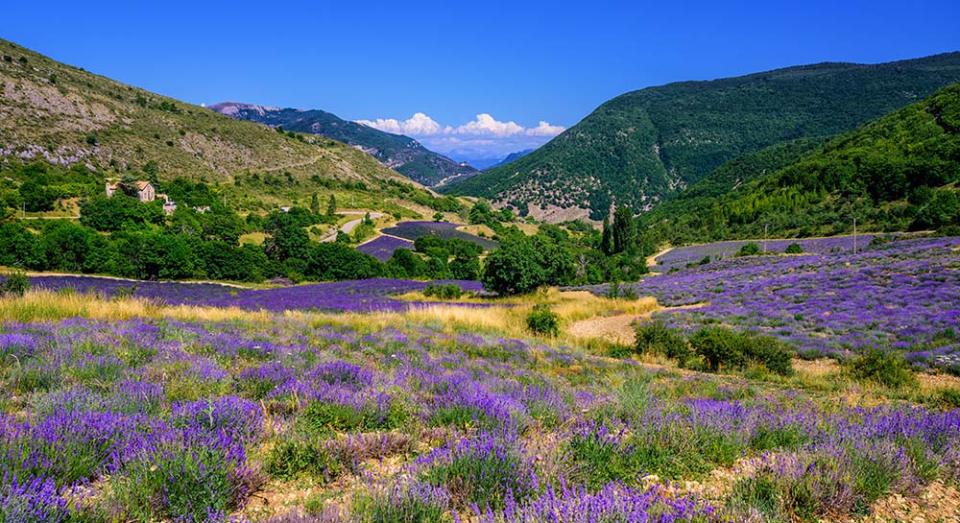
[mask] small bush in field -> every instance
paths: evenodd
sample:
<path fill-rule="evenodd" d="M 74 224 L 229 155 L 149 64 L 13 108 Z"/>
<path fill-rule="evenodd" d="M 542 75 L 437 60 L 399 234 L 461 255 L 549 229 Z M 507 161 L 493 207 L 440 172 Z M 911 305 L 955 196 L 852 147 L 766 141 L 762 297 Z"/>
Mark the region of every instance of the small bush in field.
<path fill-rule="evenodd" d="M 335 432 L 369 431 L 398 428 L 406 421 L 408 414 L 398 402 L 391 402 L 385 411 L 381 411 L 374 405 L 367 405 L 360 408 L 345 404 L 314 401 L 309 404 L 304 411 L 300 420 L 304 427 L 313 434 L 324 434 Z"/>
<path fill-rule="evenodd" d="M 636 336 L 635 350 L 641 354 L 647 353 L 663 355 L 676 360 L 682 365 L 692 354 L 689 344 L 680 331 L 667 327 L 662 321 L 653 321 L 637 325 L 635 330 Z"/>
<path fill-rule="evenodd" d="M 559 335 L 559 318 L 546 304 L 537 304 L 527 316 L 526 321 L 528 329 L 535 334 L 550 336 L 555 336 Z"/>
<path fill-rule="evenodd" d="M 755 243 L 750 243 L 745 244 L 741 247 L 736 256 L 752 256 L 760 254 L 761 250 L 759 246 Z"/>
<path fill-rule="evenodd" d="M 455 284 L 429 284 L 423 289 L 423 294 L 428 297 L 435 297 L 441 299 L 459 299 L 463 294 L 462 288 Z"/>
<path fill-rule="evenodd" d="M 344 470 L 343 465 L 336 460 L 316 443 L 308 438 L 294 437 L 277 443 L 268 454 L 265 464 L 265 471 L 272 476 L 281 479 L 292 479 L 304 474 L 318 480 L 329 481 L 340 475 Z"/>
<path fill-rule="evenodd" d="M 26 275 L 22 272 L 16 272 L 8 275 L 0 284 L 0 296 L 23 296 L 30 287 L 30 282 Z"/>
<path fill-rule="evenodd" d="M 860 355 L 850 359 L 844 365 L 848 374 L 855 380 L 863 382 L 871 382 L 892 388 L 898 388 L 916 383 L 916 378 L 911 369 L 909 364 L 899 352 L 876 349 L 871 349 Z"/>
<path fill-rule="evenodd" d="M 715 372 L 722 369 L 733 370 L 741 370 L 751 363 L 759 364 L 778 374 L 787 375 L 792 373 L 791 359 L 792 351 L 784 344 L 776 339 L 764 336 L 757 336 L 747 333 L 739 333 L 725 327 L 705 327 L 694 333 L 689 339 L 695 353 L 703 358 L 709 370 Z"/>
<path fill-rule="evenodd" d="M 797 243 L 792 243 L 788 245 L 784 252 L 787 254 L 800 254 L 804 252 L 802 246 Z"/>

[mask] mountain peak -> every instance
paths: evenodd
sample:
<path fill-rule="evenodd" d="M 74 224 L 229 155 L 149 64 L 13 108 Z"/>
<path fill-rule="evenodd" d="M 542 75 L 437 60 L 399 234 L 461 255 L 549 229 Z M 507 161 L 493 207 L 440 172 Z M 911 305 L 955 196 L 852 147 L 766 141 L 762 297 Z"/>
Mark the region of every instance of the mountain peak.
<path fill-rule="evenodd" d="M 382 163 L 415 181 L 428 186 L 437 186 L 451 180 L 468 178 L 480 172 L 468 164 L 457 162 L 427 149 L 416 140 L 407 136 L 387 133 L 355 122 L 342 119 L 331 113 L 317 109 L 307 110 L 266 106 L 233 102 L 223 102 L 209 106 L 212 110 L 236 119 L 251 121 L 287 130 L 318 135 L 340 141 L 368 153 Z"/>
<path fill-rule="evenodd" d="M 226 101 L 206 106 L 207 108 L 228 116 L 234 117 L 244 111 L 252 111 L 262 116 L 268 112 L 279 111 L 280 107 Z"/>

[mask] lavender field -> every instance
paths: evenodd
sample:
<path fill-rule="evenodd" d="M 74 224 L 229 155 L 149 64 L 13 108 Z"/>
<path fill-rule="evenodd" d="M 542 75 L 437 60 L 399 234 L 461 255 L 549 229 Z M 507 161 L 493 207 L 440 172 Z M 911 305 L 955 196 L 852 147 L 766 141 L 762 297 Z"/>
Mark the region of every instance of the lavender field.
<path fill-rule="evenodd" d="M 648 278 L 633 286 L 638 295 L 654 295 L 666 307 L 701 304 L 703 307 L 663 312 L 658 316 L 671 325 L 688 331 L 704 325 L 721 324 L 771 335 L 784 339 L 800 350 L 814 351 L 827 355 L 874 347 L 882 347 L 907 351 L 907 358 L 920 366 L 951 366 L 960 363 L 960 333 L 957 329 L 960 315 L 960 238 L 904 239 L 866 248 L 857 253 L 838 247 L 848 241 L 819 242 L 826 252 L 800 256 L 758 256 L 727 259 Z M 603 293 L 605 286 L 592 288 Z"/>
<path fill-rule="evenodd" d="M 458 225 L 450 222 L 412 221 L 402 222 L 393 227 L 383 229 L 383 233 L 389 235 L 407 239 L 412 241 L 422 236 L 429 235 L 435 235 L 441 238 L 446 239 L 456 238 L 477 244 L 486 250 L 494 249 L 497 245 L 497 242 L 471 234 L 457 230 Z"/>
<path fill-rule="evenodd" d="M 656 258 L 656 269 L 660 272 L 684 268 L 689 264 L 696 264 L 708 256 L 712 261 L 716 261 L 734 258 L 740 249 L 749 243 L 754 243 L 767 253 L 781 254 L 792 244 L 800 245 L 804 253 L 813 254 L 836 254 L 853 251 L 856 246 L 858 251 L 869 247 L 872 240 L 879 235 L 873 234 L 863 234 L 856 236 L 842 236 L 822 238 L 798 239 L 744 240 L 727 241 L 698 245 L 679 247 L 674 248 Z"/>
<path fill-rule="evenodd" d="M 889 500 L 936 499 L 931 512 L 945 522 L 960 493 L 960 389 L 949 381 L 934 388 L 896 389 L 856 382 L 841 371 L 822 376 L 698 372 L 649 366 L 628 354 L 612 359 L 605 348 L 562 336 L 542 338 L 523 330 L 473 329 L 440 315 L 420 319 L 406 312 L 426 304 L 399 300 L 396 295 L 424 289 L 426 282 L 380 279 L 255 290 L 207 283 L 136 282 L 92 277 L 48 276 L 29 279 L 48 301 L 78 294 L 116 308 L 131 294 L 161 304 L 267 311 L 264 317 L 231 312 L 227 320 L 200 320 L 161 308 L 137 319 L 0 320 L 0 523 L 146 521 L 268 523 L 507 523 L 828 522 L 901 520 L 902 512 L 890 512 Z M 870 347 L 905 351 L 916 368 L 930 371 L 954 365 L 960 351 L 954 330 L 960 313 L 960 238 L 920 238 L 872 245 L 856 254 L 821 241 L 822 252 L 802 255 L 735 257 L 649 277 L 633 286 L 638 295 L 651 295 L 668 308 L 653 316 L 686 333 L 715 324 L 776 336 L 800 352 L 844 358 Z M 490 308 L 463 314 L 516 322 L 533 303 L 563 294 L 555 291 L 503 302 L 475 300 L 462 305 Z M 616 315 L 633 300 L 595 300 L 587 307 L 567 302 L 571 317 Z M 284 316 L 286 310 L 362 313 L 348 316 Z M 362 312 L 400 312 L 381 322 Z M 479 282 L 451 282 L 478 293 Z M 527 337 L 491 333 L 525 332 Z"/>
<path fill-rule="evenodd" d="M 51 323 L 4 323 L 0 340 L 4 384 L 0 399 L 0 512 L 8 522 L 100 521 L 445 522 L 650 522 L 790 521 L 799 513 L 807 520 L 862 514 L 883 495 L 915 495 L 929 483 L 960 480 L 960 411 L 939 412 L 906 405 L 862 407 L 793 390 L 769 389 L 742 379 L 649 372 L 630 362 L 597 358 L 566 348 L 513 339 L 446 333 L 423 327 L 371 330 L 277 319 L 268 323 L 193 323 L 165 319 L 117 322 L 76 319 Z M 730 470 L 733 478 L 717 484 L 715 470 Z"/>
<path fill-rule="evenodd" d="M 375 279 L 322 283 L 267 289 L 248 289 L 211 283 L 137 281 L 83 276 L 40 276 L 29 278 L 34 288 L 58 291 L 70 290 L 81 293 L 109 297 L 124 295 L 146 298 L 167 305 L 188 305 L 218 307 L 235 307 L 246 310 L 263 310 L 277 312 L 288 310 L 307 310 L 333 312 L 355 312 L 400 311 L 427 305 L 428 303 L 396 300 L 393 296 L 424 289 L 430 282 L 390 279 Z M 478 292 L 483 289 L 477 281 L 440 281 L 434 283 L 451 283 L 460 286 L 462 290 Z"/>
<path fill-rule="evenodd" d="M 386 262 L 393 254 L 398 249 L 404 249 L 414 250 L 414 245 L 413 241 L 403 239 L 391 236 L 383 235 L 358 246 L 356 250 L 372 256 L 382 262 Z"/>

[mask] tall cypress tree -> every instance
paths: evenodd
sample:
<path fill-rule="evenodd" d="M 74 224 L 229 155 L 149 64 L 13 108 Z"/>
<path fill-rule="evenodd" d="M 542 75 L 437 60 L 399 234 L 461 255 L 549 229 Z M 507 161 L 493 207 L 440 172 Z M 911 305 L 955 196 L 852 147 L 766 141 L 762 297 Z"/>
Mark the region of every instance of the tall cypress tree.
<path fill-rule="evenodd" d="M 604 254 L 609 255 L 613 253 L 612 236 L 608 216 L 605 216 L 602 225 L 602 231 L 600 247 L 601 250 Z"/>
<path fill-rule="evenodd" d="M 336 214 L 337 204 L 335 196 L 331 194 L 328 201 L 327 211 L 326 212 L 327 216 L 332 217 Z"/>
<path fill-rule="evenodd" d="M 631 250 L 635 247 L 637 237 L 636 228 L 630 207 L 620 207 L 615 210 L 612 231 L 613 253 L 619 253 Z"/>
<path fill-rule="evenodd" d="M 311 197 L 310 209 L 312 214 L 316 215 L 320 215 L 320 208 L 319 199 L 317 193 L 313 193 Z"/>

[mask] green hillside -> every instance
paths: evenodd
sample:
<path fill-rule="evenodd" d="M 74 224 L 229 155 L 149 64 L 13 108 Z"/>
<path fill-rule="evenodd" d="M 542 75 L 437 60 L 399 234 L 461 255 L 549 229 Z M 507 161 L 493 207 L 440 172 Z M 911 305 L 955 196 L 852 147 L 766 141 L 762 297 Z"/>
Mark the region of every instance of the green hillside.
<path fill-rule="evenodd" d="M 960 205 L 956 184 L 960 175 L 960 84 L 954 84 L 928 98 L 876 120 L 804 153 L 806 146 L 770 148 L 723 166 L 691 189 L 640 218 L 642 227 L 655 239 L 679 243 L 720 239 L 758 237 L 767 228 L 768 234 L 779 236 L 833 234 L 850 231 L 855 216 L 861 230 L 892 231 L 911 229 L 938 229 L 960 225 Z M 715 189 L 739 176 L 749 181 L 729 192 Z"/>
<path fill-rule="evenodd" d="M 357 199 L 383 203 L 382 191 L 396 192 L 397 183 L 410 184 L 406 179 L 358 149 L 326 138 L 292 133 L 281 133 L 261 125 L 235 120 L 209 110 L 117 82 L 53 60 L 1 39 L 0 42 L 0 157 L 19 161 L 36 159 L 67 166 L 79 164 L 104 175 L 152 175 L 164 180 L 182 177 L 224 186 L 225 192 L 237 200 L 237 206 L 249 208 L 308 203 L 311 193 L 332 189 L 357 194 Z"/>
<path fill-rule="evenodd" d="M 588 209 L 595 220 L 601 218 L 612 203 L 648 211 L 670 195 L 696 183 L 724 163 L 772 145 L 800 139 L 833 136 L 923 98 L 960 79 L 960 52 L 876 65 L 829 63 L 789 68 L 721 80 L 678 83 L 631 92 L 608 101 L 582 121 L 530 155 L 449 187 L 451 193 L 489 197 L 521 207 L 529 203 Z"/>
<path fill-rule="evenodd" d="M 213 110 L 235 118 L 261 123 L 291 131 L 320 135 L 360 148 L 391 168 L 417 182 L 431 187 L 453 178 L 472 176 L 479 171 L 468 165 L 463 165 L 437 153 L 430 151 L 417 141 L 409 137 L 384 132 L 377 129 L 342 119 L 331 113 L 320 110 L 306 110 L 266 107 L 258 105 L 227 102 L 210 106 Z"/>

